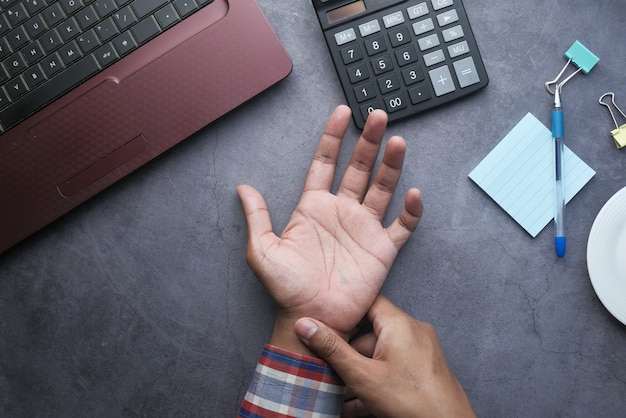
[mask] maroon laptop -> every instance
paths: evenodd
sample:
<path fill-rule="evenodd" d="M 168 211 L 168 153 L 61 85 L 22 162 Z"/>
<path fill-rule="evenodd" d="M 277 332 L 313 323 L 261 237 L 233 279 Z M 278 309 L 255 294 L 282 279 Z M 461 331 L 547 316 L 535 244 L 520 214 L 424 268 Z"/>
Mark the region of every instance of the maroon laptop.
<path fill-rule="evenodd" d="M 0 133 L 0 253 L 6 250 L 219 117 L 286 77 L 292 69 L 291 60 L 254 0 L 83 0 L 35 1 L 0 0 Z M 78 75 L 80 81 L 70 81 Z"/>

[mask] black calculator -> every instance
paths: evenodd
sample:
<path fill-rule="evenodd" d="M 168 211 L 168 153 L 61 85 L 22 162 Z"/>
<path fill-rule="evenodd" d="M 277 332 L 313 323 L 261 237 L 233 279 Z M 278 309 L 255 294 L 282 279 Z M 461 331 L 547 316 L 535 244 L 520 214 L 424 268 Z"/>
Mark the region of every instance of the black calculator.
<path fill-rule="evenodd" d="M 389 120 L 397 120 L 454 100 L 477 91 L 488 84 L 488 77 L 464 8 L 462 0 L 312 0 L 315 9 L 348 103 L 352 110 L 355 124 L 362 129 L 368 115 L 375 109 L 383 109 L 389 114 Z"/>

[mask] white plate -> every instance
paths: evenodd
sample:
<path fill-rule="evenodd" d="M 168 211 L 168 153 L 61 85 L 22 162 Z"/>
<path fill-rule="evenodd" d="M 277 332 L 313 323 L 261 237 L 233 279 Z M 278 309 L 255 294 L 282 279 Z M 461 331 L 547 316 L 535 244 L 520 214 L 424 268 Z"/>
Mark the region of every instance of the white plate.
<path fill-rule="evenodd" d="M 625 325 L 626 323 L 626 187 L 613 195 L 600 211 L 595 220 L 590 232 L 587 248 L 587 263 L 592 285 L 599 298 L 609 312 Z"/>

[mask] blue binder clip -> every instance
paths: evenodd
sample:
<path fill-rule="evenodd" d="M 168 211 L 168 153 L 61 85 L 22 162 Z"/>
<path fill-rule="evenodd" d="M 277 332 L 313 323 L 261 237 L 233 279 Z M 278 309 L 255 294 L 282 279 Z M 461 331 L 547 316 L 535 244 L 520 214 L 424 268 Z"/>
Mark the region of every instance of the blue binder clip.
<path fill-rule="evenodd" d="M 576 40 L 568 50 L 566 51 L 565 56 L 568 60 L 564 67 L 554 80 L 545 83 L 546 90 L 551 94 L 556 94 L 551 90 L 550 86 L 556 84 L 556 90 L 560 91 L 563 86 L 577 74 L 581 72 L 585 74 L 589 73 L 598 62 L 599 58 L 577 40 Z M 566 77 L 563 81 L 559 82 L 559 81 L 567 69 L 570 64 L 574 64 L 577 68 L 573 73 Z"/>

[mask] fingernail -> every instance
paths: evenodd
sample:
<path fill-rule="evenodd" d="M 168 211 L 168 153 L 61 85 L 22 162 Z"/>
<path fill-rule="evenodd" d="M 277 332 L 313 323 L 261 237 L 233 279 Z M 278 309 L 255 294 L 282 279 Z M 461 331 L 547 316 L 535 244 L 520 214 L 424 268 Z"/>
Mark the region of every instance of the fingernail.
<path fill-rule="evenodd" d="M 298 321 L 296 324 L 295 330 L 299 337 L 304 338 L 302 339 L 308 340 L 317 332 L 319 328 L 317 324 L 313 321 L 305 318 Z"/>

